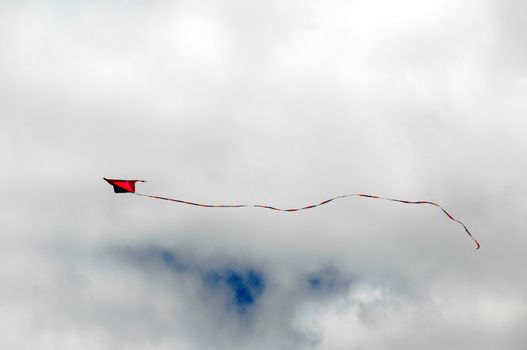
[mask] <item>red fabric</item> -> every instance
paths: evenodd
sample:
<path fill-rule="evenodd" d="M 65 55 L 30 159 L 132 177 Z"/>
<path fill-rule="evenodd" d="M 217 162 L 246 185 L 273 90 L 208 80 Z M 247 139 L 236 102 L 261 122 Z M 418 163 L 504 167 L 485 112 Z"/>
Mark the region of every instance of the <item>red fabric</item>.
<path fill-rule="evenodd" d="M 135 183 L 138 182 L 145 182 L 142 180 L 126 180 L 112 179 L 102 178 L 114 187 L 115 192 L 122 192 L 135 193 Z"/>

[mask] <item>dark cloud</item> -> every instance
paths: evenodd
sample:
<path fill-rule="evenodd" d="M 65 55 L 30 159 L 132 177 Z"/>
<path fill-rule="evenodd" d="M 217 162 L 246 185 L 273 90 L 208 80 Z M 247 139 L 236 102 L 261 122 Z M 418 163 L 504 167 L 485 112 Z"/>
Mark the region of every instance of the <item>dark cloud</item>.
<path fill-rule="evenodd" d="M 342 274 L 340 271 L 333 267 L 327 267 L 315 272 L 307 273 L 306 279 L 307 287 L 315 293 L 319 294 L 328 294 L 332 295 L 339 292 L 347 292 L 350 286 L 351 282 L 351 278 Z"/>
<path fill-rule="evenodd" d="M 240 314 L 246 314 L 262 295 L 266 286 L 266 279 L 264 274 L 255 267 L 226 262 L 222 263 L 215 262 L 214 266 L 207 265 L 207 261 L 196 261 L 181 259 L 179 255 L 169 249 L 154 246 L 132 248 L 110 248 L 111 255 L 132 265 L 148 274 L 154 274 L 167 269 L 172 273 L 189 275 L 201 281 L 207 293 L 220 295 L 225 298 L 226 309 L 233 308 Z"/>

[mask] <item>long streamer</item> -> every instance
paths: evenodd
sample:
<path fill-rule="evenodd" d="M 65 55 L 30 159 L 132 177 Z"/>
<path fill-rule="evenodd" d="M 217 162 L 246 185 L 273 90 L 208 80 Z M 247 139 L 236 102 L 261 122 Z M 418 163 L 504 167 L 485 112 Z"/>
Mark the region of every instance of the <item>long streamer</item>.
<path fill-rule="evenodd" d="M 437 207 L 451 220 L 461 225 L 470 238 L 473 240 L 476 245 L 476 249 L 480 249 L 480 243 L 474 238 L 472 234 L 464 223 L 454 217 L 441 206 L 436 203 L 428 201 L 410 201 L 393 198 L 389 198 L 366 194 L 357 193 L 345 195 L 342 195 L 325 200 L 319 203 L 296 208 L 280 208 L 267 205 L 255 204 L 243 204 L 221 205 L 205 204 L 193 202 L 177 199 L 132 192 L 136 195 L 146 197 L 170 201 L 183 204 L 211 208 L 237 208 L 250 207 L 261 208 L 285 212 L 294 212 L 313 208 L 324 205 L 338 199 L 357 196 L 366 198 L 377 199 L 408 204 L 428 204 Z"/>

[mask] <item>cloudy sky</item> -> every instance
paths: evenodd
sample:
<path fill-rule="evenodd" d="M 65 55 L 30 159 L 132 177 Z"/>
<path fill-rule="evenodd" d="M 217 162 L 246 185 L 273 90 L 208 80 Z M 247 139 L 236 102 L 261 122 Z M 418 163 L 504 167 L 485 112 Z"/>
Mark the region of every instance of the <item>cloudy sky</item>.
<path fill-rule="evenodd" d="M 343 1 L 296 0 L 240 1 L 140 1 L 1 1 L 0 8 L 0 349 L 380 349 L 527 349 L 527 281 L 524 270 L 526 233 L 527 31 L 527 3 L 521 0 Z M 209 203 L 260 203 L 285 207 L 301 206 L 340 194 L 360 192 L 407 199 L 437 201 L 469 227 L 483 247 L 477 252 L 462 228 L 431 206 L 413 206 L 354 197 L 304 212 L 282 213 L 256 209 L 205 209 L 112 192 L 102 178 L 141 178 L 140 192 Z"/>

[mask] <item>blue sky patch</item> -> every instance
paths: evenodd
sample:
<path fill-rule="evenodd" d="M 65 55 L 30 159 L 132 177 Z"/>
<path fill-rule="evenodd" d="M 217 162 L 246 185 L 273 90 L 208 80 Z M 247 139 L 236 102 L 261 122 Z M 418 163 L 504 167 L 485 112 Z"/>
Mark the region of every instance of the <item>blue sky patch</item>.
<path fill-rule="evenodd" d="M 111 254 L 116 256 L 130 264 L 137 266 L 144 270 L 152 270 L 167 269 L 172 272 L 189 272 L 195 269 L 196 266 L 183 259 L 171 250 L 153 245 L 140 248 L 125 247 L 113 248 L 109 250 Z"/>
<path fill-rule="evenodd" d="M 348 289 L 351 283 L 351 277 L 343 274 L 340 271 L 333 267 L 329 267 L 306 275 L 305 282 L 309 290 L 316 293 L 333 293 L 344 290 Z"/>
<path fill-rule="evenodd" d="M 259 301 L 264 291 L 266 284 L 264 274 L 255 268 L 244 265 L 235 266 L 227 265 L 216 267 L 210 267 L 198 262 L 194 262 L 183 258 L 178 254 L 168 249 L 156 246 L 150 246 L 137 249 L 124 249 L 120 250 L 120 254 L 127 260 L 150 271 L 152 269 L 167 269 L 173 273 L 195 276 L 202 281 L 206 289 L 207 293 L 213 294 L 226 295 L 227 299 L 226 302 L 228 307 L 234 307 L 238 313 L 244 314 Z"/>
<path fill-rule="evenodd" d="M 229 299 L 229 304 L 234 305 L 239 313 L 246 313 L 250 307 L 261 297 L 265 287 L 265 280 L 262 273 L 252 268 L 241 268 L 239 269 L 229 268 L 224 270 L 212 270 L 204 273 L 202 278 L 206 285 L 213 288 L 227 288 Z"/>

